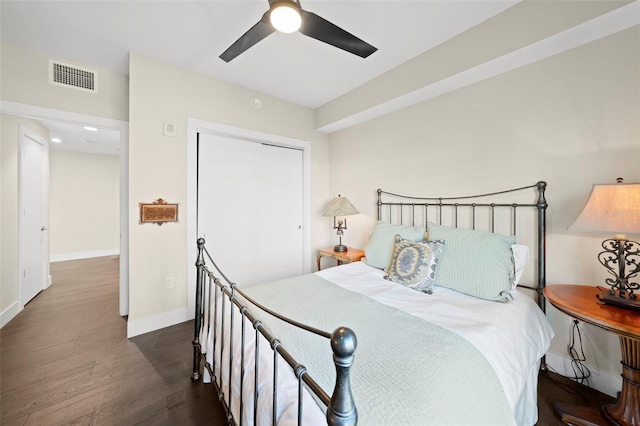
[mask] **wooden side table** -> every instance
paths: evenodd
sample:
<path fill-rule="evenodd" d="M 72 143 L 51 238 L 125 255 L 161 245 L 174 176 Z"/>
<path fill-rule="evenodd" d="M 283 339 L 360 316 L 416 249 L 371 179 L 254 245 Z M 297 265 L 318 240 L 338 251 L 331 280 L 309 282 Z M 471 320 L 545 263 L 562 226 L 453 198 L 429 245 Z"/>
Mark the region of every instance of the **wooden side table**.
<path fill-rule="evenodd" d="M 319 250 L 317 256 L 317 263 L 318 271 L 322 270 L 321 269 L 321 257 L 329 257 L 337 260 L 338 265 L 341 265 L 343 263 L 349 263 L 359 261 L 364 257 L 364 251 L 359 249 L 349 248 L 347 252 L 335 252 L 332 247 Z"/>
<path fill-rule="evenodd" d="M 599 410 L 589 407 L 573 406 L 568 404 L 554 403 L 554 409 L 559 418 L 567 424 L 579 426 L 598 426 L 610 424 L 617 425 L 640 425 L 640 312 L 610 305 L 599 305 L 596 295 L 599 291 L 596 287 L 576 285 L 554 285 L 544 288 L 544 295 L 551 304 L 561 311 L 576 319 L 619 335 L 622 355 L 622 389 L 614 403 L 605 405 Z"/>

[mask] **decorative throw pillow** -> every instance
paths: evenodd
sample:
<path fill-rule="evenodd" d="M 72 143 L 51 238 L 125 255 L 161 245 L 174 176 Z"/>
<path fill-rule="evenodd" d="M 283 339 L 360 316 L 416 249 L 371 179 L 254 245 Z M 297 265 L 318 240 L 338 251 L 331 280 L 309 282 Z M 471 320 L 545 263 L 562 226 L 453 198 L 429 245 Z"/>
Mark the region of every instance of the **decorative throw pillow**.
<path fill-rule="evenodd" d="M 370 234 L 369 241 L 365 248 L 366 263 L 371 266 L 381 269 L 385 269 L 389 266 L 394 249 L 396 235 L 400 235 L 402 238 L 413 241 L 423 241 L 426 230 L 426 227 L 418 227 L 403 225 L 395 225 L 380 221 L 373 229 Z"/>
<path fill-rule="evenodd" d="M 506 302 L 511 299 L 510 291 L 515 279 L 513 257 L 511 246 L 515 243 L 516 237 L 481 231 L 453 228 L 433 224 L 429 224 L 429 238 L 444 240 L 446 244 L 446 253 L 442 256 L 438 269 L 435 285 L 446 287 L 459 292 L 483 299 Z"/>
<path fill-rule="evenodd" d="M 430 294 L 432 293 L 432 287 L 435 281 L 437 265 L 444 246 L 443 241 L 427 241 L 417 242 L 404 239 L 399 235 L 395 236 L 395 246 L 392 258 L 390 264 L 387 269 L 387 274 L 384 278 L 394 282 L 402 284 L 419 291 Z"/>

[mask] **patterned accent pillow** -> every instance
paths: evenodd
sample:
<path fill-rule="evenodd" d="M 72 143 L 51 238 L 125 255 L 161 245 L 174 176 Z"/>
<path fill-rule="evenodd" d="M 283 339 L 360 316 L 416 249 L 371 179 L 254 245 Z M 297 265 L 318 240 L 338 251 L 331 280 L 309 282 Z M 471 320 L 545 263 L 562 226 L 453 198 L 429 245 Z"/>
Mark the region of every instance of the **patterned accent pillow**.
<path fill-rule="evenodd" d="M 440 240 L 436 241 L 425 241 L 419 242 L 403 239 L 400 235 L 396 235 L 395 240 L 395 246 L 391 262 L 387 270 L 387 274 L 384 278 L 393 282 L 405 285 L 411 288 L 428 294 L 432 294 L 432 287 L 435 281 L 436 271 L 439 259 L 444 247 L 444 241 Z"/>

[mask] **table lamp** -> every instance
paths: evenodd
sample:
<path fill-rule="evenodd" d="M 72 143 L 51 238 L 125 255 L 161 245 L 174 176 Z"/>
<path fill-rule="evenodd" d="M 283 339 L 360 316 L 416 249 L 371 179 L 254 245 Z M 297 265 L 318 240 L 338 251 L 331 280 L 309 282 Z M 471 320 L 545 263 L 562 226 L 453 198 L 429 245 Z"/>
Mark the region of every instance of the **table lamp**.
<path fill-rule="evenodd" d="M 346 216 L 343 220 L 344 216 L 359 214 L 359 212 L 346 197 L 337 196 L 329 203 L 322 214 L 322 216 L 333 216 L 333 229 L 336 229 L 339 237 L 339 244 L 333 247 L 335 252 L 344 252 L 348 251 L 348 247 L 342 244 L 342 240 L 341 239 L 347 227 Z M 336 217 L 340 217 L 337 221 L 336 225 Z"/>
<path fill-rule="evenodd" d="M 604 250 L 598 255 L 598 260 L 613 277 L 608 278 L 604 281 L 612 288 L 597 295 L 601 303 L 640 310 L 640 301 L 634 291 L 640 290 L 640 285 L 637 280 L 640 269 L 640 243 L 628 240 L 625 234 L 640 234 L 640 184 L 624 184 L 622 178 L 618 178 L 616 184 L 594 184 L 591 193 L 583 210 L 568 229 L 579 232 L 604 233 L 616 234 L 613 238 L 603 241 L 602 246 Z"/>

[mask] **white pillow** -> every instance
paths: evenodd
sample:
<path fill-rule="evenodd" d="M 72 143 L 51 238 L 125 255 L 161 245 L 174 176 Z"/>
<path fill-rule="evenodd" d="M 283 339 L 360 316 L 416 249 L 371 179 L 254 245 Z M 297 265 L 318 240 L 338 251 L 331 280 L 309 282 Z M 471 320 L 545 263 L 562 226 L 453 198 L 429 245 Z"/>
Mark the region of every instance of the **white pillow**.
<path fill-rule="evenodd" d="M 514 280 L 512 285 L 512 289 L 515 289 L 518 283 L 522 276 L 529 259 L 529 250 L 528 246 L 519 244 L 513 244 L 511 248 L 514 258 L 514 269 L 515 275 Z"/>

